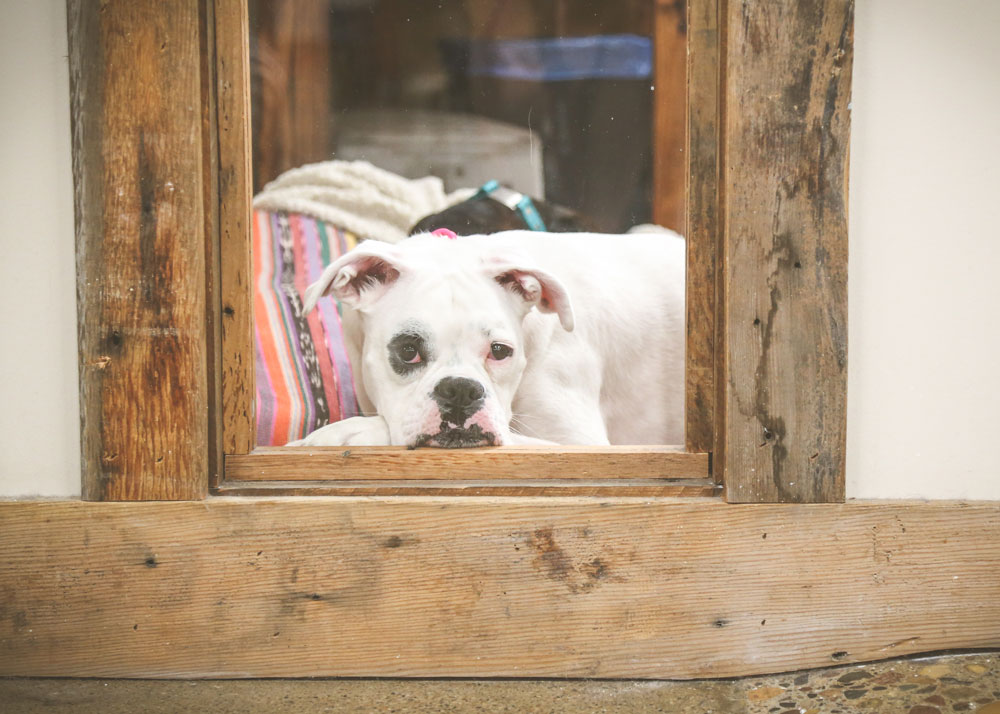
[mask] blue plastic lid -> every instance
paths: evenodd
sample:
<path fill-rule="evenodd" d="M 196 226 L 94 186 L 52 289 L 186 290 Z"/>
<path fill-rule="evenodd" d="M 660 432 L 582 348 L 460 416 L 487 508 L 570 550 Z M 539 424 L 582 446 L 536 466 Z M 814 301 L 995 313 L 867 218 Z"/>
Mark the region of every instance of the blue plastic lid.
<path fill-rule="evenodd" d="M 474 76 L 486 76 L 535 81 L 550 81 L 600 78 L 645 79 L 652 76 L 652 43 L 650 38 L 636 35 L 601 35 L 582 37 L 495 40 L 491 41 L 471 41 L 468 46 L 468 74 Z"/>

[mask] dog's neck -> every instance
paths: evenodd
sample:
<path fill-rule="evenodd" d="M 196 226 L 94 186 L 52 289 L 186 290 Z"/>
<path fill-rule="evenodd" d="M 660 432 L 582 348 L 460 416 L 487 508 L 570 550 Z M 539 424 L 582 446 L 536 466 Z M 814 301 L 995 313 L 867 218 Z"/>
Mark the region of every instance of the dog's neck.
<path fill-rule="evenodd" d="M 546 231 L 547 227 L 532 199 L 528 196 L 500 184 L 494 179 L 481 186 L 477 195 L 493 199 L 519 215 L 529 229 L 533 231 Z"/>

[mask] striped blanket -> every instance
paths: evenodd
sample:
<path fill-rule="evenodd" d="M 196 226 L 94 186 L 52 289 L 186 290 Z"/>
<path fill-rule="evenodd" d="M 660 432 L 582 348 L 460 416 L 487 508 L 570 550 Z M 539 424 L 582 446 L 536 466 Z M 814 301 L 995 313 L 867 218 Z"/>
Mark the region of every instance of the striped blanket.
<path fill-rule="evenodd" d="M 255 210 L 253 216 L 255 342 L 256 352 L 256 413 L 258 445 L 282 445 L 289 441 L 301 438 L 323 424 L 359 414 L 352 372 L 343 341 L 338 307 L 333 300 L 323 300 L 310 315 L 302 315 L 302 297 L 307 286 L 318 279 L 324 267 L 358 243 L 354 235 L 323 221 L 296 213 Z"/>
<path fill-rule="evenodd" d="M 358 415 L 359 409 L 351 370 L 344 344 L 337 306 L 333 300 L 325 300 L 308 316 L 301 313 L 301 298 L 307 286 L 319 277 L 323 268 L 365 238 L 397 243 L 419 219 L 470 196 L 474 188 L 445 193 L 442 179 L 431 176 L 410 180 L 362 161 L 332 160 L 291 169 L 266 185 L 253 201 L 254 284 L 255 306 L 257 445 L 280 445 L 302 437 L 329 422 Z"/>

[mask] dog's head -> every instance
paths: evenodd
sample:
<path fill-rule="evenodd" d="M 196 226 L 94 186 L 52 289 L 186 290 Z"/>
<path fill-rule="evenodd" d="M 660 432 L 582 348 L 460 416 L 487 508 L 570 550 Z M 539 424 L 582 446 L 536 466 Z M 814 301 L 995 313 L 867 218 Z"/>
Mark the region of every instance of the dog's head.
<path fill-rule="evenodd" d="M 393 445 L 466 447 L 507 444 L 510 437 L 511 404 L 527 362 L 524 341 L 524 319 L 532 309 L 556 315 L 564 330 L 573 329 L 573 315 L 569 297 L 560 281 L 522 256 L 491 250 L 491 240 L 480 236 L 456 239 L 421 234 L 395 245 L 368 240 L 326 268 L 321 278 L 307 290 L 303 306 L 308 313 L 322 295 L 332 295 L 361 316 L 363 338 L 361 353 L 364 386 L 379 414 L 387 421 Z"/>
<path fill-rule="evenodd" d="M 494 198 L 478 194 L 466 200 L 423 218 L 410 229 L 409 234 L 414 235 L 446 227 L 460 235 L 480 235 L 512 230 L 524 230 L 527 226 L 520 214 Z M 598 230 L 597 224 L 591 219 L 569 208 L 537 199 L 532 200 L 545 225 L 547 232 L 593 232 Z"/>

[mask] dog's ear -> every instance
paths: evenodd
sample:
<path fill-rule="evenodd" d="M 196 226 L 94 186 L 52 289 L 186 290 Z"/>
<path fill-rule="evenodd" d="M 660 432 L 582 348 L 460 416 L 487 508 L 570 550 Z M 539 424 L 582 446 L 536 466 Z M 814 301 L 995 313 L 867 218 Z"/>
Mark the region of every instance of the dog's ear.
<path fill-rule="evenodd" d="M 542 270 L 524 263 L 502 261 L 490 267 L 495 281 L 511 293 L 521 298 L 525 304 L 525 312 L 534 306 L 541 312 L 557 314 L 563 328 L 568 331 L 572 331 L 574 327 L 574 315 L 569 295 L 562 283 L 554 276 Z"/>
<path fill-rule="evenodd" d="M 379 299 L 390 285 L 399 278 L 400 269 L 393 245 L 379 241 L 367 240 L 329 265 L 318 280 L 307 288 L 303 302 L 303 310 L 306 314 L 311 311 L 322 296 L 331 294 L 342 302 L 356 309 L 364 309 Z"/>

